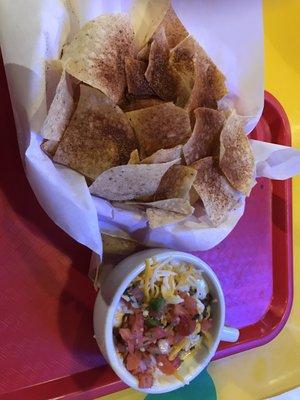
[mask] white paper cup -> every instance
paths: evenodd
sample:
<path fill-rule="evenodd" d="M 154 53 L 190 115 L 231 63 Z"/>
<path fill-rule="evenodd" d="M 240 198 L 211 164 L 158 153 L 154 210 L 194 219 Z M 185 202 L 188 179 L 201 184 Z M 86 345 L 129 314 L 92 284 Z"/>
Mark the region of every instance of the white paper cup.
<path fill-rule="evenodd" d="M 162 393 L 172 391 L 187 384 L 199 374 L 208 364 L 214 355 L 221 340 L 231 342 L 237 341 L 240 333 L 237 329 L 224 326 L 225 318 L 225 307 L 224 296 L 218 279 L 213 271 L 205 262 L 198 258 L 187 253 L 172 250 L 152 249 L 137 253 L 127 258 L 113 268 L 104 278 L 97 296 L 94 308 L 94 327 L 95 337 L 103 355 L 117 375 L 129 386 L 137 390 L 148 393 Z M 213 325 L 209 332 L 212 340 L 207 349 L 206 346 L 202 346 L 195 354 L 187 358 L 178 369 L 179 374 L 184 378 L 184 383 L 172 376 L 165 375 L 162 382 L 155 382 L 151 388 L 147 389 L 139 389 L 137 379 L 125 368 L 122 360 L 116 352 L 113 340 L 113 327 L 114 315 L 122 295 L 133 279 L 145 269 L 145 259 L 149 258 L 155 256 L 158 261 L 162 261 L 170 257 L 175 260 L 181 260 L 192 264 L 202 271 L 203 276 L 207 283 L 212 297 L 218 301 L 212 303 L 211 310 L 213 318 Z"/>

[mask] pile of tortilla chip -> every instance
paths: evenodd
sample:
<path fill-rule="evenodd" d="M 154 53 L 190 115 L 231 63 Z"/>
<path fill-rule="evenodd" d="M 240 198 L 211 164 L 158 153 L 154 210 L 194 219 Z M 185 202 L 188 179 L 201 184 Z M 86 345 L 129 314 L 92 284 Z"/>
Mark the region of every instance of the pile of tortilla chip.
<path fill-rule="evenodd" d="M 217 104 L 227 93 L 224 76 L 203 49 L 187 31 L 178 18 L 169 2 L 163 2 L 168 5 L 163 10 L 156 10 L 156 18 L 148 18 L 144 14 L 146 31 L 138 32 L 130 16 L 123 14 L 107 14 L 88 22 L 64 48 L 61 59 L 48 63 L 46 71 L 47 89 L 47 102 L 51 103 L 48 115 L 41 130 L 44 140 L 41 146 L 44 152 L 55 162 L 71 168 L 85 176 L 91 194 L 113 202 L 115 206 L 142 210 L 148 220 L 150 229 L 179 222 L 194 214 L 196 205 L 204 210 L 212 226 L 218 226 L 237 205 L 243 195 L 249 195 L 254 183 L 254 159 L 248 139 L 243 129 L 243 120 L 232 110 L 221 111 Z M 151 11 L 151 0 L 147 6 Z"/>

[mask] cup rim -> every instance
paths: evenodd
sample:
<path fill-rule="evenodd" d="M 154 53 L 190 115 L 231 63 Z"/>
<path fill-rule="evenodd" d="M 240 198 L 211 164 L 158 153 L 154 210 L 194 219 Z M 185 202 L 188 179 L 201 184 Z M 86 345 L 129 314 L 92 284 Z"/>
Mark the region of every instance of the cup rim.
<path fill-rule="evenodd" d="M 132 259 L 134 261 L 136 257 L 145 253 L 145 258 L 134 267 L 130 273 L 125 276 L 122 280 L 114 294 L 110 305 L 107 312 L 104 330 L 104 338 L 105 347 L 110 350 L 107 353 L 108 361 L 114 371 L 126 384 L 134 389 L 142 392 L 155 394 L 169 392 L 177 389 L 189 383 L 206 367 L 213 357 L 221 340 L 221 333 L 225 323 L 225 303 L 223 291 L 219 281 L 216 275 L 209 265 L 201 259 L 188 253 L 174 250 L 153 249 L 150 256 L 147 256 L 148 250 L 133 254 L 119 263 L 115 268 L 122 267 L 123 263 L 128 262 Z M 147 389 L 142 389 L 138 387 L 137 380 L 126 368 L 122 360 L 118 355 L 113 340 L 113 322 L 116 309 L 124 292 L 133 279 L 143 271 L 145 267 L 145 259 L 155 256 L 158 261 L 162 261 L 169 257 L 192 263 L 190 264 L 206 273 L 206 279 L 215 289 L 217 294 L 220 311 L 218 329 L 215 340 L 209 348 L 207 353 L 198 367 L 194 369 L 192 373 L 186 378 L 184 383 L 179 380 L 173 383 L 155 386 Z M 97 296 L 102 296 L 100 291 Z"/>

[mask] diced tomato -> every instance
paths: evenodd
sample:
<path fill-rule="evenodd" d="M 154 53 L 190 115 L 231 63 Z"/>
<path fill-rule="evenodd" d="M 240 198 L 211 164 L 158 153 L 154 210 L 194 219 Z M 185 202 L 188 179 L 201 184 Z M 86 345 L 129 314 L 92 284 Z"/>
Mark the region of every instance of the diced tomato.
<path fill-rule="evenodd" d="M 182 304 L 176 304 L 173 309 L 173 313 L 175 317 L 179 317 L 181 318 L 183 316 L 189 316 L 189 314 Z"/>
<path fill-rule="evenodd" d="M 171 375 L 174 374 L 174 373 L 178 367 L 175 365 L 179 364 L 178 363 L 177 359 L 173 366 L 173 362 L 170 361 L 166 355 L 160 355 L 158 356 L 157 357 L 157 363 L 158 367 L 161 371 L 162 372 L 167 375 Z"/>
<path fill-rule="evenodd" d="M 130 371 L 137 371 L 142 360 L 142 356 L 141 352 L 137 351 L 133 352 L 135 353 L 129 353 L 126 359 L 126 368 Z"/>
<path fill-rule="evenodd" d="M 133 334 L 140 334 L 144 329 L 144 319 L 143 315 L 141 311 L 135 309 L 135 310 L 134 314 L 129 316 L 129 327 L 131 330 Z"/>
<path fill-rule="evenodd" d="M 193 320 L 189 317 L 183 316 L 180 318 L 180 322 L 175 328 L 175 330 L 179 335 L 184 336 L 188 336 L 193 333 L 196 327 L 196 321 Z"/>
<path fill-rule="evenodd" d="M 210 330 L 212 327 L 213 323 L 212 319 L 207 319 L 209 320 L 203 320 L 201 323 L 201 328 L 204 332 Z"/>
<path fill-rule="evenodd" d="M 197 307 L 197 303 L 195 298 L 190 296 L 188 293 L 183 292 L 179 292 L 180 298 L 181 296 L 184 300 L 184 308 L 186 309 L 190 316 L 194 316 L 198 312 Z"/>
<path fill-rule="evenodd" d="M 179 357 L 176 357 L 175 359 L 171 361 L 172 364 L 175 369 L 178 369 L 181 364 L 182 361 L 181 361 Z"/>
<path fill-rule="evenodd" d="M 154 379 L 152 375 L 152 374 L 147 372 L 147 373 L 138 374 L 139 388 L 150 388 L 153 384 Z"/>
<path fill-rule="evenodd" d="M 120 335 L 127 347 L 129 353 L 133 353 L 134 349 L 134 339 L 130 330 L 131 329 L 125 328 L 121 328 L 119 331 Z"/>
<path fill-rule="evenodd" d="M 125 365 L 126 363 L 126 368 L 135 375 L 139 373 L 143 373 L 147 371 L 150 364 L 150 362 L 149 357 L 146 357 L 143 353 L 139 351 L 135 351 L 134 353 L 129 353 L 127 357 L 126 358 Z"/>
<path fill-rule="evenodd" d="M 136 348 L 137 347 L 143 344 L 144 325 L 144 320 L 142 312 L 140 310 L 136 310 L 132 316 L 131 314 L 128 321 L 128 325 L 131 332 L 132 336 L 135 341 Z"/>
<path fill-rule="evenodd" d="M 130 329 L 126 328 L 120 328 L 119 333 L 122 338 L 125 341 L 123 342 L 127 342 L 127 341 L 132 339 L 132 335 Z"/>
<path fill-rule="evenodd" d="M 177 325 L 178 325 L 180 321 L 180 317 L 176 316 L 177 317 L 173 316 L 173 318 L 171 322 L 170 323 L 169 327 L 173 328 Z"/>
<path fill-rule="evenodd" d="M 155 327 L 151 328 L 145 332 L 145 336 L 150 339 L 154 341 L 157 340 L 167 337 L 168 334 L 166 330 L 160 326 Z"/>
<path fill-rule="evenodd" d="M 117 341 L 116 344 L 116 346 L 119 352 L 124 355 L 125 354 L 127 353 L 126 345 L 122 342 L 121 341 Z"/>
<path fill-rule="evenodd" d="M 174 315 L 180 318 L 180 322 L 175 327 L 175 332 L 182 336 L 187 336 L 191 334 L 195 329 L 196 325 L 196 321 L 192 320 L 192 317 L 183 305 L 177 303 L 174 307 L 173 311 Z"/>
<path fill-rule="evenodd" d="M 179 343 L 183 340 L 184 336 L 182 336 L 175 332 L 172 332 L 172 334 L 168 335 L 167 339 L 170 345 L 178 344 Z"/>

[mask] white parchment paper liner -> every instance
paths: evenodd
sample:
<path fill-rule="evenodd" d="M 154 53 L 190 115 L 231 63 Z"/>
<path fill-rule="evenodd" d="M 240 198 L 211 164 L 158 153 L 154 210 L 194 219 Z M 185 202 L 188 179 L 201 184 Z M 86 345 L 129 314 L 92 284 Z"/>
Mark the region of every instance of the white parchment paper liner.
<path fill-rule="evenodd" d="M 101 256 L 102 252 L 102 244 L 99 229 L 116 236 L 126 237 L 130 236 L 150 246 L 160 246 L 189 251 L 210 249 L 223 240 L 232 230 L 244 212 L 244 200 L 218 228 L 212 228 L 204 216 L 201 220 L 191 216 L 187 221 L 150 231 L 142 212 L 134 212 L 115 208 L 108 201 L 91 197 L 83 177 L 79 174 L 62 166 L 55 165 L 40 149 L 41 138 L 37 135 L 46 115 L 45 76 L 45 60 L 59 57 L 62 46 L 82 24 L 94 17 L 107 12 L 122 12 L 130 10 L 131 1 L 75 0 L 71 1 L 55 0 L 48 1 L 40 0 L 0 0 L 0 36 L 2 51 L 17 127 L 20 150 L 26 174 L 41 205 L 50 217 L 64 230 L 77 241 L 85 245 Z M 233 103 L 239 114 L 249 117 L 246 127 L 247 132 L 251 131 L 260 117 L 263 106 L 263 41 L 262 10 L 261 1 L 217 0 L 174 0 L 173 6 L 187 28 L 207 51 L 226 76 L 230 93 L 229 100 Z M 277 179 L 286 179 L 300 172 L 300 154 L 297 150 L 276 145 L 252 141 L 253 148 L 257 164 L 257 175 Z"/>

